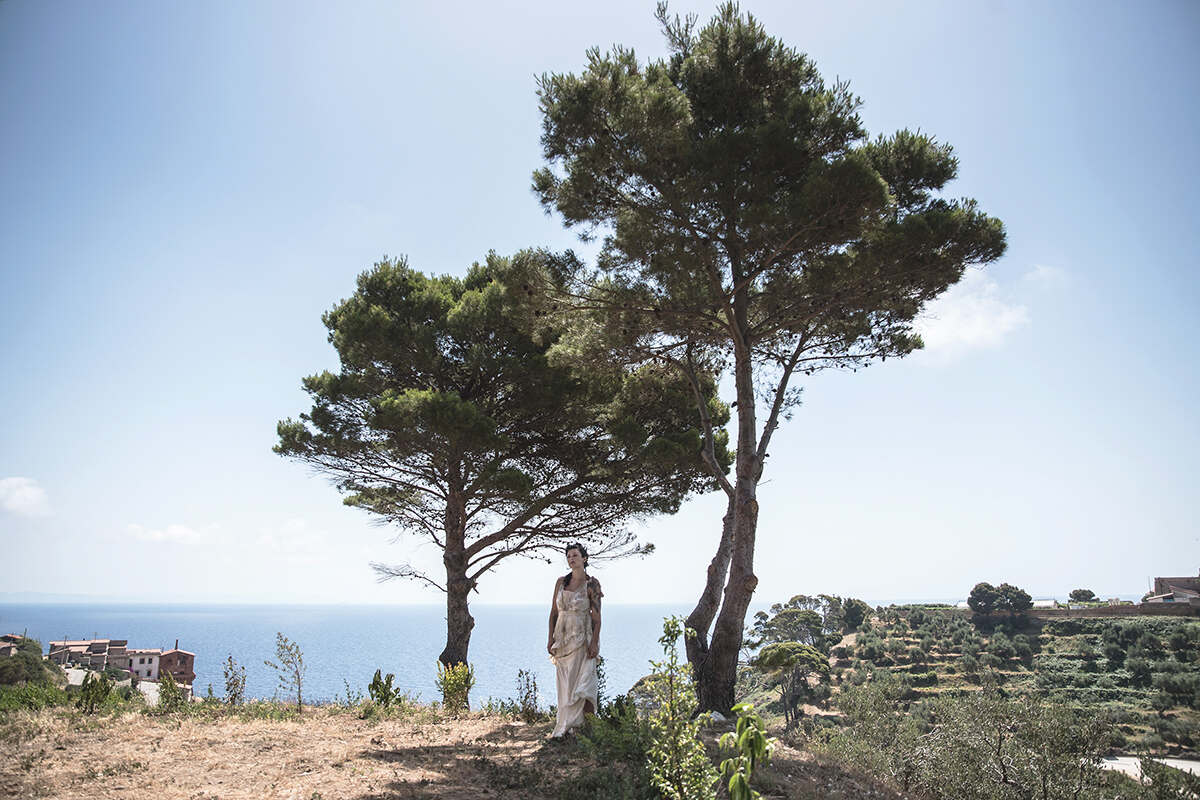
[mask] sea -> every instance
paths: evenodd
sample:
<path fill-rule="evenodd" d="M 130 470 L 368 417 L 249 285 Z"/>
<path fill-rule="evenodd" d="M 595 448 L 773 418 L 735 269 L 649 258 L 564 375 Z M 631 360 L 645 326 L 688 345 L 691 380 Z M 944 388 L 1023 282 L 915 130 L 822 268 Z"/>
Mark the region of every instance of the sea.
<path fill-rule="evenodd" d="M 210 683 L 218 698 L 224 691 L 223 666 L 229 656 L 246 669 L 246 697 L 264 699 L 283 695 L 276 672 L 263 662 L 275 659 L 277 632 L 300 646 L 304 663 L 303 694 L 306 702 L 335 702 L 365 691 L 376 669 L 395 675 L 393 684 L 425 703 L 441 698 L 435 684 L 437 657 L 446 643 L 445 608 L 431 605 L 167 605 L 64 603 L 0 604 L 0 633 L 24 634 L 41 641 L 45 653 L 51 640 L 108 638 L 127 640 L 129 648 L 179 648 L 196 654 L 194 693 L 203 697 Z M 548 607 L 480 604 L 471 607 L 475 623 L 467 656 L 475 671 L 476 683 L 471 693 L 471 706 L 516 697 L 519 670 L 533 674 L 543 708 L 555 703 L 555 673 L 546 650 Z M 601 638 L 605 692 L 608 697 L 628 691 L 637 680 L 651 671 L 650 661 L 663 658 L 660 638 L 664 616 L 686 614 L 691 609 L 669 605 L 605 605 Z"/>

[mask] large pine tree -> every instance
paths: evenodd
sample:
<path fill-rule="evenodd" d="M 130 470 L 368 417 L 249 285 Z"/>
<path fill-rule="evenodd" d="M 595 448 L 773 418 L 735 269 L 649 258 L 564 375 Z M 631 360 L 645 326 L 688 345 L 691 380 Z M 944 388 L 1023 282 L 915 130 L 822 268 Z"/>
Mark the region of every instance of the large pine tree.
<path fill-rule="evenodd" d="M 624 525 L 631 517 L 674 512 L 687 494 L 713 485 L 698 457 L 703 437 L 695 420 L 693 386 L 661 365 L 633 366 L 598 358 L 585 363 L 551 363 L 546 354 L 558 339 L 554 327 L 529 314 L 526 289 L 511 290 L 504 277 L 532 268 L 545 254 L 524 252 L 510 260 L 493 255 L 462 277 L 431 277 L 410 268 L 404 260 L 386 260 L 359 276 L 356 292 L 323 317 L 342 369 L 306 377 L 302 384 L 314 402 L 310 412 L 279 423 L 276 453 L 305 462 L 333 478 L 348 504 L 365 509 L 406 533 L 430 540 L 443 551 L 444 574 L 426 574 L 407 564 L 374 566 L 381 576 L 417 579 L 447 593 L 447 640 L 439 660 L 447 665 L 466 662 L 473 624 L 467 600 L 485 573 L 510 556 L 544 556 L 571 541 L 585 542 L 593 556 L 611 557 L 643 551 Z M 703 387 L 714 414 L 728 418 L 728 410 L 714 398 L 714 381 L 706 376 Z"/>
<path fill-rule="evenodd" d="M 828 368 L 858 368 L 878 359 L 904 356 L 922 345 L 911 324 L 924 305 L 960 279 L 966 266 L 997 260 L 1006 248 L 1002 223 L 980 211 L 973 200 L 948 200 L 939 195 L 958 170 L 952 148 L 928 135 L 906 131 L 869 140 L 857 113 L 860 102 L 844 83 L 826 84 L 808 57 L 769 36 L 754 19 L 730 3 L 699 31 L 693 19 L 669 18 L 664 3 L 658 10 L 670 50 L 668 58 L 641 63 L 630 49 L 592 50 L 582 74 L 548 74 L 539 80 L 545 166 L 534 174 L 534 187 L 544 205 L 587 234 L 605 234 L 596 268 L 573 270 L 569 293 L 606 334 L 588 336 L 636 363 L 669 364 L 697 383 L 706 369 L 731 369 L 736 398 L 736 468 L 728 480 L 712 457 L 713 473 L 728 497 L 727 512 L 699 602 L 686 623 L 701 634 L 687 643 L 703 709 L 730 710 L 746 613 L 756 586 L 754 560 L 759 507 L 756 493 L 773 433 L 797 401 L 797 377 Z M 720 431 L 702 400 L 697 417 L 711 442 Z"/>

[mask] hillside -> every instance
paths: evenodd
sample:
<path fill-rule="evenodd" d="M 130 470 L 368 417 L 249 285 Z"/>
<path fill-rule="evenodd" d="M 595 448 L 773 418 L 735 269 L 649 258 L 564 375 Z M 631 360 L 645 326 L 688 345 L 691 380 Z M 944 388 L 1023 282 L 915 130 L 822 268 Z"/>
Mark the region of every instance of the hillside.
<path fill-rule="evenodd" d="M 334 706 L 307 708 L 300 719 L 275 704 L 259 704 L 241 712 L 181 713 L 154 716 L 124 709 L 87 717 L 66 706 L 0 715 L 0 796 L 16 798 L 154 797 L 164 800 L 221 800 L 279 798 L 294 800 L 453 799 L 471 797 L 550 799 L 623 797 L 631 765 L 589 758 L 575 741 L 549 741 L 550 720 L 526 723 L 508 715 L 473 713 L 459 717 L 444 716 L 430 707 L 412 706 L 390 718 L 363 719 L 358 709 Z M 756 781 L 765 798 L 891 799 L 903 796 L 781 744 L 772 764 Z M 710 746 L 718 732 L 707 732 Z"/>
<path fill-rule="evenodd" d="M 862 684 L 874 668 L 883 668 L 905 678 L 916 702 L 943 694 L 977 690 L 986 683 L 998 684 L 1010 692 L 1035 693 L 1060 706 L 1077 709 L 1114 724 L 1109 743 L 1114 752 L 1149 752 L 1194 758 L 1200 738 L 1200 622 L 1194 617 L 1160 617 L 998 620 L 976 626 L 967 613 L 949 609 L 892 606 L 881 611 L 862 632 L 832 648 L 835 686 Z"/>

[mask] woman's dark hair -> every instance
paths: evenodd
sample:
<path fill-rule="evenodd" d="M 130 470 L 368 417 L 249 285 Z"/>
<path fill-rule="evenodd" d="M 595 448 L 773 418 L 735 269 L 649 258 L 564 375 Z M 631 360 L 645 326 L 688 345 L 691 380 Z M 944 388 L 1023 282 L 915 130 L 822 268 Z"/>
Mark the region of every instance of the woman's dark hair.
<path fill-rule="evenodd" d="M 588 560 L 588 554 L 586 548 L 578 542 L 568 544 L 564 548 L 564 556 L 572 549 L 578 550 L 584 562 L 585 572 Z M 563 590 L 566 591 L 566 588 L 569 584 L 572 574 L 570 571 L 562 579 Z"/>

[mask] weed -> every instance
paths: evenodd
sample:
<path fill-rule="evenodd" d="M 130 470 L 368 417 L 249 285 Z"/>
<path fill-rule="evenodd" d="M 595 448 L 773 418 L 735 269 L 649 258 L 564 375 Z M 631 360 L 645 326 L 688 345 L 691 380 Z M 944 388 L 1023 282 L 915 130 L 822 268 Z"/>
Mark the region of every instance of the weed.
<path fill-rule="evenodd" d="M 301 650 L 298 644 L 292 642 L 280 632 L 277 632 L 276 649 L 276 662 L 264 661 L 265 665 L 275 670 L 278 676 L 278 684 L 277 691 L 281 690 L 288 694 L 295 692 L 297 714 L 302 711 L 302 683 L 306 671 Z"/>
<path fill-rule="evenodd" d="M 475 674 L 473 666 L 465 663 L 454 664 L 447 667 L 437 662 L 438 674 L 436 680 L 436 684 L 443 697 L 443 705 L 446 711 L 453 714 L 469 710 L 469 691 L 475 684 Z"/>

